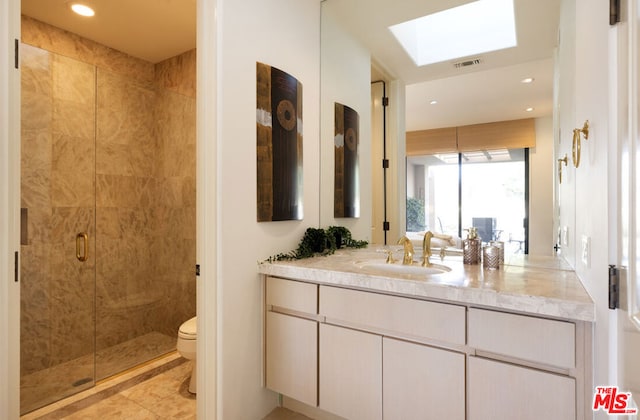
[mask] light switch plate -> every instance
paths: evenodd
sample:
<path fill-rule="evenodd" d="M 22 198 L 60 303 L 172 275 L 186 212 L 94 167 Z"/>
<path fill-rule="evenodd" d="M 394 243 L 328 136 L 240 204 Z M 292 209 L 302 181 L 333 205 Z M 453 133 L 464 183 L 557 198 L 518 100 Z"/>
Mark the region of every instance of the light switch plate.
<path fill-rule="evenodd" d="M 561 242 L 563 246 L 568 246 L 568 228 L 567 226 L 563 226 L 561 232 Z"/>
<path fill-rule="evenodd" d="M 582 235 L 581 260 L 582 259 L 583 264 L 588 268 L 590 267 L 590 237 L 586 235 Z"/>

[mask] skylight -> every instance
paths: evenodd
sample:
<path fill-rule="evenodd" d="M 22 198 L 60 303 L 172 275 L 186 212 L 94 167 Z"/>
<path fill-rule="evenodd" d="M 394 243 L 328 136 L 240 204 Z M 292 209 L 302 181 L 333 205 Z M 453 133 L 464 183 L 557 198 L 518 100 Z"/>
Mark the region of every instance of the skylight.
<path fill-rule="evenodd" d="M 477 0 L 464 5 L 388 27 L 417 66 L 421 66 L 444 61 L 517 46 L 513 0 Z"/>

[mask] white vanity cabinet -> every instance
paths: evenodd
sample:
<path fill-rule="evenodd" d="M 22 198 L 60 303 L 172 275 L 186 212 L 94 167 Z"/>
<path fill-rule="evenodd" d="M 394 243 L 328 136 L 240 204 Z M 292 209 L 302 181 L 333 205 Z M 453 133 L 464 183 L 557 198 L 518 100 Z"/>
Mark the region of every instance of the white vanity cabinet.
<path fill-rule="evenodd" d="M 317 308 L 317 285 L 271 277 L 266 278 L 265 360 L 265 381 L 268 388 L 312 406 L 317 406 L 318 335 Z"/>
<path fill-rule="evenodd" d="M 470 308 L 468 312 L 468 343 L 475 353 L 469 356 L 467 378 L 468 418 L 474 420 L 488 420 L 504 418 L 515 418 L 525 420 L 550 419 L 562 420 L 583 418 L 584 404 L 580 404 L 577 392 L 584 387 L 583 346 L 578 346 L 576 338 L 581 331 L 576 323 L 475 308 Z M 580 387 L 576 378 L 580 378 Z"/>
<path fill-rule="evenodd" d="M 340 417 L 353 420 L 434 419 L 473 420 L 516 419 L 523 420 L 553 419 L 572 420 L 586 418 L 591 412 L 589 405 L 592 394 L 590 365 L 591 349 L 591 323 L 509 312 L 490 307 L 422 299 L 331 285 L 289 280 L 266 276 L 265 367 L 267 387 L 305 404 L 303 413 L 320 419 Z"/>

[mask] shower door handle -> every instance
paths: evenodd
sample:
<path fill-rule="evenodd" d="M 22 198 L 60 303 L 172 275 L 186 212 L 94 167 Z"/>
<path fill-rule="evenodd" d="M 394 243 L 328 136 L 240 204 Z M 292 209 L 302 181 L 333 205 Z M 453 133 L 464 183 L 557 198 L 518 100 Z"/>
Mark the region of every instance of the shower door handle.
<path fill-rule="evenodd" d="M 85 231 L 77 234 L 76 239 L 76 257 L 79 261 L 84 262 L 88 260 L 89 246 L 88 235 Z"/>

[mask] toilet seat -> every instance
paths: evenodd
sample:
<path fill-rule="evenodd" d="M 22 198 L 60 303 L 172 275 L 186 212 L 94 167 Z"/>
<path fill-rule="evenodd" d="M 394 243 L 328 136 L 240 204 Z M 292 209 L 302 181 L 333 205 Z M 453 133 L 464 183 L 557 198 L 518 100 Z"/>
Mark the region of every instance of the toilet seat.
<path fill-rule="evenodd" d="M 197 318 L 193 317 L 182 324 L 179 329 L 178 336 L 179 338 L 189 340 L 195 340 L 197 337 Z"/>

